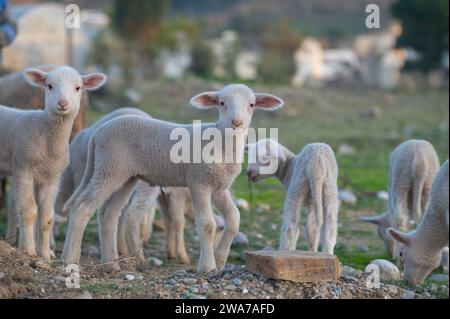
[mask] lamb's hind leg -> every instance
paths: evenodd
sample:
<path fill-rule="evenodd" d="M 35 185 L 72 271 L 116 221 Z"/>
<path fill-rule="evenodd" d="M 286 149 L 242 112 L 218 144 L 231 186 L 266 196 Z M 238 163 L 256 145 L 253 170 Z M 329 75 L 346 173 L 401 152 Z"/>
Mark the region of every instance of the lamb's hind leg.
<path fill-rule="evenodd" d="M 324 186 L 324 226 L 322 227 L 323 235 L 322 247 L 322 251 L 329 254 L 334 254 L 334 248 L 336 244 L 337 239 L 338 217 L 339 204 L 338 199 L 338 191 L 337 187 L 334 183 L 333 185 Z"/>
<path fill-rule="evenodd" d="M 213 195 L 213 200 L 214 204 L 222 213 L 224 217 L 225 221 L 225 228 L 222 237 L 218 246 L 215 253 L 215 256 L 217 267 L 220 270 L 224 269 L 229 255 L 231 245 L 234 237 L 239 230 L 240 220 L 240 213 L 233 201 L 232 197 L 229 190 L 227 190 L 218 192 Z"/>
<path fill-rule="evenodd" d="M 118 236 L 117 240 L 118 248 L 118 252 L 120 256 L 128 256 L 129 252 L 126 237 L 127 236 L 128 220 L 127 210 L 124 210 L 121 217 L 120 218 L 118 228 Z M 98 214 L 98 218 L 99 220 L 99 216 Z"/>
<path fill-rule="evenodd" d="M 126 243 L 128 247 L 128 252 L 133 255 L 137 254 L 144 261 L 144 244 L 150 239 L 155 213 L 155 207 L 157 198 L 160 192 L 160 188 L 152 187 L 143 182 L 139 182 L 139 184 L 134 188 L 134 192 L 126 208 L 123 213 L 126 231 Z"/>
<path fill-rule="evenodd" d="M 283 223 L 281 231 L 279 251 L 291 250 L 295 250 L 297 243 L 299 235 L 300 214 L 304 198 L 303 194 L 299 195 L 292 192 L 288 192 L 284 208 L 283 219 Z"/>
<path fill-rule="evenodd" d="M 15 194 L 12 193 L 14 192 L 9 192 L 8 195 L 8 199 L 7 222 L 7 231 L 6 236 L 7 242 L 11 245 L 16 245 L 18 242 L 18 233 L 17 229 L 18 225 L 18 212 L 16 211 L 17 207 L 16 203 L 15 202 Z"/>
<path fill-rule="evenodd" d="M 118 259 L 117 242 L 117 237 L 119 221 L 123 208 L 129 199 L 134 187 L 138 180 L 134 178 L 127 182 L 108 199 L 101 208 L 99 212 L 99 228 L 101 251 L 101 256 L 102 262 L 110 262 Z"/>
<path fill-rule="evenodd" d="M 81 255 L 81 250 L 82 238 L 88 222 L 97 208 L 117 190 L 123 186 L 126 181 L 121 180 L 117 175 L 112 174 L 106 175 L 103 176 L 108 176 L 108 179 L 101 179 L 97 177 L 93 177 L 87 186 L 75 200 L 70 218 L 66 239 L 62 256 L 63 260 L 68 263 L 78 263 Z"/>
<path fill-rule="evenodd" d="M 39 226 L 39 246 L 38 244 L 39 252 L 39 256 L 47 260 L 51 260 L 51 248 L 50 250 L 51 243 L 52 231 L 54 216 L 54 205 L 56 196 L 58 190 L 57 183 L 45 186 L 39 188 L 37 192 L 38 202 Z"/>
<path fill-rule="evenodd" d="M 186 208 L 188 200 L 187 200 L 186 196 L 190 196 L 185 192 L 180 190 L 176 190 L 174 194 L 170 197 L 168 211 L 167 213 L 171 216 L 171 228 L 173 228 L 172 232 L 174 236 L 176 253 L 178 259 L 181 264 L 190 264 L 190 259 L 187 253 L 184 239 L 185 221 L 185 216 Z"/>
<path fill-rule="evenodd" d="M 167 194 L 163 193 L 158 199 L 161 211 L 163 218 L 165 234 L 165 247 L 168 260 L 174 260 L 177 258 L 176 247 L 176 239 L 175 230 L 173 226 L 173 219 L 174 217 L 172 213 L 174 210 L 171 206 L 172 202 L 171 198 L 173 194 Z"/>

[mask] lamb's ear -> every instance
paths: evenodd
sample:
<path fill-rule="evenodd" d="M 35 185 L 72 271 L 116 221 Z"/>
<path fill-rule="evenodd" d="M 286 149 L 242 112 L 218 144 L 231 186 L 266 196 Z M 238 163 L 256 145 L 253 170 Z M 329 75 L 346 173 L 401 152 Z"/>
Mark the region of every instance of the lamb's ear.
<path fill-rule="evenodd" d="M 199 94 L 191 98 L 189 102 L 193 107 L 200 109 L 205 109 L 213 107 L 217 107 L 219 104 L 219 92 L 205 92 L 200 94 Z"/>
<path fill-rule="evenodd" d="M 258 108 L 266 110 L 275 110 L 280 108 L 284 106 L 284 101 L 281 99 L 273 95 L 260 93 L 255 94 L 256 98 L 256 102 L 255 106 Z"/>
<path fill-rule="evenodd" d="M 404 233 L 393 228 L 388 228 L 387 232 L 393 239 L 408 246 L 409 244 L 410 246 L 411 240 L 410 235 L 406 233 Z"/>
<path fill-rule="evenodd" d="M 31 85 L 34 86 L 45 87 L 46 83 L 47 75 L 49 75 L 45 72 L 37 69 L 31 68 L 24 70 L 24 77 L 27 82 Z"/>
<path fill-rule="evenodd" d="M 361 216 L 360 221 L 367 222 L 377 225 L 379 225 L 383 222 L 384 218 L 384 217 L 383 213 L 382 215 L 372 216 L 362 217 Z"/>
<path fill-rule="evenodd" d="M 92 90 L 96 90 L 100 88 L 105 84 L 107 80 L 107 76 L 105 74 L 99 73 L 93 73 L 86 75 L 82 76 L 83 85 L 83 89 L 91 91 Z"/>

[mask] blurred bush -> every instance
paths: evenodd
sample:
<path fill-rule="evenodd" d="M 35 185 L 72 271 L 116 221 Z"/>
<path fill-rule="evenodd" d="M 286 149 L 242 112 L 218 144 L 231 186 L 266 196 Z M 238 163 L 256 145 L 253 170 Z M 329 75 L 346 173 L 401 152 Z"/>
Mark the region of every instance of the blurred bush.
<path fill-rule="evenodd" d="M 399 47 L 412 47 L 422 55 L 422 59 L 413 65 L 425 71 L 428 71 L 440 67 L 444 51 L 449 50 L 449 0 L 398 0 L 392 6 L 392 14 L 402 22 L 403 26 L 403 32 L 399 39 L 398 44 Z"/>
<path fill-rule="evenodd" d="M 215 63 L 215 57 L 212 48 L 208 44 L 203 41 L 196 41 L 193 45 L 191 53 L 192 57 L 191 71 L 196 75 L 202 77 L 210 77 L 213 75 Z"/>
<path fill-rule="evenodd" d="M 262 51 L 263 52 L 258 71 L 261 80 L 265 82 L 283 84 L 289 84 L 296 71 L 296 65 L 293 57 L 301 42 L 302 35 L 293 28 L 290 22 L 286 20 L 287 21 L 281 21 L 274 25 L 272 24 L 268 24 L 261 36 Z"/>

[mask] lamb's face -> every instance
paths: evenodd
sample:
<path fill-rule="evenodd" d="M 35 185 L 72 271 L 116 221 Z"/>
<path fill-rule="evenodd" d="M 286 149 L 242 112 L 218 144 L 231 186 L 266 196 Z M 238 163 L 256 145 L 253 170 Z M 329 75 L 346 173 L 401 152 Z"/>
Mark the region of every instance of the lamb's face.
<path fill-rule="evenodd" d="M 414 235 L 414 231 L 406 234 L 389 227 L 388 232 L 400 246 L 399 249 L 399 256 L 404 269 L 404 276 L 410 285 L 416 285 L 422 283 L 429 275 L 432 271 L 440 266 L 441 262 L 441 254 L 432 255 L 428 252 L 421 249 L 417 243 Z"/>
<path fill-rule="evenodd" d="M 80 105 L 81 95 L 81 91 L 83 83 L 80 75 L 75 70 L 68 68 L 58 68 L 48 73 L 45 83 L 46 97 L 46 108 L 47 110 L 59 115 L 65 115 L 78 114 Z"/>
<path fill-rule="evenodd" d="M 245 147 L 248 153 L 248 161 L 247 174 L 249 181 L 254 182 L 261 180 L 274 175 L 277 172 L 272 170 L 270 174 L 266 172 L 271 170 L 265 170 L 264 168 L 274 167 L 278 167 L 279 163 L 284 160 L 284 154 L 281 149 L 279 144 L 273 140 L 265 139 L 259 141 L 255 144 L 250 144 Z"/>
<path fill-rule="evenodd" d="M 95 73 L 90 75 L 82 76 L 73 68 L 64 66 L 56 68 L 48 73 L 35 69 L 29 69 L 25 71 L 25 77 L 28 82 L 33 85 L 45 88 L 45 107 L 46 111 L 59 116 L 70 116 L 75 117 L 79 112 L 82 90 L 94 90 L 102 86 L 106 81 L 106 75 Z"/>
<path fill-rule="evenodd" d="M 404 275 L 409 284 L 416 285 L 422 283 L 429 275 L 432 271 L 440 266 L 441 260 L 440 255 L 433 256 L 423 255 L 415 246 L 413 242 L 409 245 L 401 244 L 400 249 L 400 258 L 404 268 Z"/>
<path fill-rule="evenodd" d="M 245 132 L 250 125 L 254 110 L 258 108 L 265 110 L 274 110 L 283 106 L 284 102 L 280 99 L 274 96 L 267 94 L 260 94 L 254 93 L 251 89 L 244 85 L 238 84 L 233 84 L 225 87 L 220 92 L 208 92 L 202 93 L 194 97 L 190 100 L 190 104 L 197 108 L 202 109 L 217 107 L 219 110 L 219 125 L 223 128 L 230 128 L 238 132 Z"/>

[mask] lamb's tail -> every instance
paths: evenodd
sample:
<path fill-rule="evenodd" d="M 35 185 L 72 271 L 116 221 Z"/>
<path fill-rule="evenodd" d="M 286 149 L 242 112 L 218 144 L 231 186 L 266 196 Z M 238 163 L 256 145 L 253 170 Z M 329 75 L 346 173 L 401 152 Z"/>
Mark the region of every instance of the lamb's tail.
<path fill-rule="evenodd" d="M 86 166 L 83 177 L 78 187 L 65 204 L 63 210 L 64 215 L 68 215 L 68 214 L 73 208 L 78 198 L 81 194 L 83 190 L 85 190 L 94 173 L 94 168 L 95 160 L 94 156 L 95 152 L 95 138 L 96 137 L 92 136 L 89 142 L 88 153 L 87 159 Z"/>
<path fill-rule="evenodd" d="M 63 208 L 65 203 L 69 198 L 73 192 L 75 187 L 73 180 L 73 174 L 71 168 L 72 167 L 68 167 L 63 174 L 60 180 L 59 189 L 57 197 L 55 201 L 55 214 L 63 215 Z"/>
<path fill-rule="evenodd" d="M 311 194 L 313 209 L 314 207 L 316 225 L 309 225 L 313 227 L 315 226 L 319 227 L 318 229 L 320 232 L 321 227 L 323 224 L 323 185 L 325 177 L 321 176 L 314 176 L 316 177 L 310 179 Z"/>

